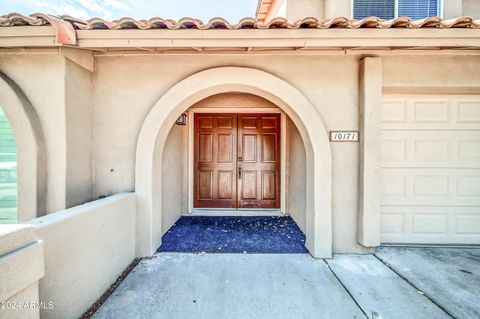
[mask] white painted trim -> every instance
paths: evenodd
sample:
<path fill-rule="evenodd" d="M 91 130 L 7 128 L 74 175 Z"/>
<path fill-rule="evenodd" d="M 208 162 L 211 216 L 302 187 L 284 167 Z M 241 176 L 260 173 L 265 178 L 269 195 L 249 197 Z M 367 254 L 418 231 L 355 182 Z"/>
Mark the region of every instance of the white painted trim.
<path fill-rule="evenodd" d="M 204 107 L 202 108 L 189 108 L 187 114 L 188 136 L 188 144 L 186 148 L 188 152 L 188 171 L 187 176 L 188 184 L 187 191 L 188 209 L 187 213 L 194 215 L 197 208 L 194 207 L 194 143 L 194 115 L 197 113 L 236 113 L 240 114 L 245 113 L 264 113 L 281 114 L 281 126 L 280 135 L 281 135 L 280 148 L 280 211 L 282 215 L 287 214 L 286 207 L 286 197 L 287 181 L 286 176 L 287 172 L 286 167 L 287 163 L 286 140 L 287 142 L 286 133 L 287 135 L 286 124 L 286 114 L 279 108 L 232 108 L 224 107 L 208 108 Z M 260 214 L 254 212 L 260 212 L 265 210 L 251 209 L 252 214 L 248 216 L 256 215 L 263 216 Z"/>
<path fill-rule="evenodd" d="M 287 144 L 286 115 L 282 110 L 281 113 L 281 124 L 280 135 L 281 133 L 280 140 L 281 138 L 280 145 L 280 157 L 281 155 L 280 164 L 280 210 L 282 214 L 288 214 L 287 209 L 287 177 Z"/>
<path fill-rule="evenodd" d="M 276 209 L 240 209 L 236 210 L 228 209 L 194 209 L 192 213 L 185 215 L 192 216 L 280 216 L 286 216 L 286 214 L 283 214 L 280 210 Z"/>
<path fill-rule="evenodd" d="M 346 48 L 351 47 L 451 47 L 467 46 L 478 47 L 478 39 L 480 35 L 480 30 L 469 28 L 453 28 L 440 30 L 436 28 L 404 29 L 397 28 L 387 29 L 364 28 L 362 29 L 326 29 L 322 30 L 314 29 L 285 30 L 281 29 L 269 30 L 236 30 L 232 32 L 225 30 L 155 30 L 155 32 L 144 32 L 147 30 L 77 30 L 78 47 L 95 50 L 121 50 L 127 48 L 156 48 L 153 50 L 171 50 L 175 48 L 181 51 L 193 48 L 202 49 L 200 54 L 204 54 L 209 49 L 216 49 L 223 50 L 245 48 L 268 50 L 288 47 L 293 48 L 303 48 L 330 49 L 334 47 Z M 10 36 L 14 36 L 15 30 L 22 27 L 9 28 Z M 12 43 L 4 40 L 4 47 L 12 46 Z M 228 41 L 225 41 L 225 32 L 228 32 Z"/>

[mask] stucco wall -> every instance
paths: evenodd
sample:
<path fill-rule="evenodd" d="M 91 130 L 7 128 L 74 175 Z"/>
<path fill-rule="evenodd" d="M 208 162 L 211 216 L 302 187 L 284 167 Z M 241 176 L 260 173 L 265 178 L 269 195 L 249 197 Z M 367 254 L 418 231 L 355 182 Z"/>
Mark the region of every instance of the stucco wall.
<path fill-rule="evenodd" d="M 324 4 L 324 0 L 286 0 L 286 13 L 288 21 L 296 21 L 302 19 L 306 17 L 314 17 L 318 19 L 323 19 L 325 16 Z"/>
<path fill-rule="evenodd" d="M 91 72 L 66 59 L 65 88 L 66 137 L 67 141 L 66 147 L 67 163 L 66 200 L 66 207 L 72 207 L 92 200 L 93 193 L 92 168 L 92 137 L 93 91 Z"/>
<path fill-rule="evenodd" d="M 45 256 L 45 277 L 40 280 L 40 300 L 52 301 L 55 309 L 41 309 L 41 318 L 78 318 L 103 294 L 132 261 L 135 257 L 135 194 L 123 193 L 51 214 L 29 221 L 36 229 L 38 237 L 44 242 Z"/>
<path fill-rule="evenodd" d="M 59 56 L 39 55 L 1 55 L 0 60 L 0 69 L 22 89 L 38 114 L 45 141 L 45 147 L 47 171 L 47 182 L 46 211 L 51 212 L 66 208 L 66 157 L 65 150 L 66 146 L 65 131 L 65 90 L 64 86 L 65 70 L 65 63 L 63 58 Z M 23 152 L 20 148 L 16 152 Z"/>
<path fill-rule="evenodd" d="M 2 306 L 0 310 L 0 319 L 35 319 L 39 318 L 39 311 L 38 304 L 39 300 L 38 289 L 38 281 L 44 274 L 44 258 L 43 243 L 37 240 L 33 226 L 15 224 L 13 225 L 0 225 L 0 302 Z"/>
<path fill-rule="evenodd" d="M 183 126 L 173 125 L 167 139 L 163 155 L 162 169 L 163 171 L 163 182 L 166 186 L 163 190 L 162 213 L 162 234 L 166 232 L 180 217 L 184 212 L 184 192 L 183 183 L 184 171 L 183 171 L 185 159 L 183 155 L 184 148 L 183 139 L 183 134 L 187 132 L 187 127 Z M 155 156 L 160 156 L 160 154 L 155 154 Z"/>
<path fill-rule="evenodd" d="M 45 145 L 46 171 L 46 198 L 43 199 L 47 213 L 53 212 L 80 204 L 91 200 L 93 195 L 92 150 L 92 139 L 93 86 L 91 73 L 58 53 L 52 53 L 43 55 L 0 55 L 0 69 L 19 86 L 31 103 L 38 116 Z M 17 153 L 24 153 L 22 146 L 18 145 Z"/>
<path fill-rule="evenodd" d="M 463 15 L 471 16 L 478 19 L 479 17 L 480 19 L 480 2 L 477 0 L 463 0 Z"/>
<path fill-rule="evenodd" d="M 306 230 L 306 156 L 304 144 L 299 132 L 294 123 L 287 117 L 287 150 L 287 211 L 295 222 L 302 230 L 304 233 Z"/>
<path fill-rule="evenodd" d="M 93 98 L 93 160 L 95 185 L 94 196 L 109 195 L 125 191 L 134 191 L 135 171 L 135 154 L 139 131 L 148 113 L 158 99 L 173 85 L 191 74 L 210 68 L 224 66 L 243 66 L 261 69 L 285 80 L 297 88 L 314 104 L 329 130 L 358 130 L 358 58 L 353 56 L 298 56 L 281 55 L 273 56 L 251 55 L 198 55 L 194 57 L 186 55 L 166 56 L 126 56 L 95 57 L 95 65 Z M 47 207 L 50 212 L 66 205 L 68 175 L 78 179 L 74 158 L 88 162 L 88 144 L 82 136 L 78 158 L 65 151 L 65 135 L 60 134 L 65 128 L 64 88 L 78 87 L 79 102 L 68 102 L 69 110 L 79 110 L 82 120 L 77 128 L 66 135 L 75 139 L 83 134 L 91 134 L 87 118 L 88 93 L 91 89 L 86 71 L 76 70 L 77 66 L 66 66 L 74 75 L 64 86 L 64 59 L 56 56 L 1 56 L 0 66 L 3 71 L 18 83 L 28 96 L 38 113 L 45 135 L 48 172 L 48 186 Z M 403 56 L 405 57 L 383 57 L 383 75 L 384 87 L 391 89 L 400 87 L 421 88 L 444 87 L 453 88 L 480 87 L 479 69 L 480 57 L 464 56 Z M 335 252 L 364 251 L 357 243 L 358 149 L 357 143 L 332 143 L 333 181 L 333 222 L 334 248 Z M 87 174 L 79 180 L 71 180 L 73 185 L 88 185 L 88 163 L 80 163 L 80 174 Z M 81 188 L 83 194 L 88 193 L 88 188 Z"/>
<path fill-rule="evenodd" d="M 287 17 L 290 21 L 294 21 L 308 17 L 314 17 L 318 19 L 331 18 L 342 16 L 350 18 L 352 17 L 352 0 L 279 0 L 274 1 L 274 5 L 270 10 L 271 13 L 267 16 L 267 20 L 270 20 L 276 17 Z"/>
<path fill-rule="evenodd" d="M 441 88 L 450 87 L 455 88 L 476 87 L 480 86 L 480 56 L 463 57 L 447 56 L 442 57 L 428 56 L 424 56 L 410 57 L 404 56 L 402 57 L 387 57 L 383 58 L 383 87 L 416 88 L 428 88 L 437 87 Z"/>
<path fill-rule="evenodd" d="M 356 130 L 358 126 L 357 120 L 358 62 L 357 57 L 275 56 L 251 56 L 247 57 L 231 56 L 175 56 L 149 57 L 96 57 L 94 127 L 95 196 L 134 190 L 134 171 L 136 144 L 140 128 L 150 109 L 166 90 L 182 79 L 201 70 L 221 66 L 247 66 L 262 69 L 284 79 L 302 91 L 311 102 L 317 107 L 329 130 Z M 359 251 L 360 247 L 356 243 L 357 177 L 358 145 L 353 143 L 332 144 L 333 162 L 333 188 L 342 195 L 334 196 L 333 207 L 334 215 L 341 215 L 334 226 L 334 246 L 337 251 Z M 130 81 L 133 77 L 138 81 Z"/>
<path fill-rule="evenodd" d="M 23 91 L 15 82 L 2 72 L 0 72 L 0 104 L 13 131 L 14 138 L 11 142 L 15 150 L 16 166 L 16 183 L 11 191 L 16 193 L 16 207 L 14 208 L 17 222 L 28 220 L 45 214 L 46 196 L 46 172 L 45 149 L 45 142 L 38 115 Z"/>
<path fill-rule="evenodd" d="M 151 107 L 168 88 L 187 76 L 201 70 L 217 66 L 240 65 L 255 67 L 272 73 L 288 81 L 298 88 L 317 106 L 329 129 L 339 129 L 344 128 L 355 129 L 357 125 L 357 80 L 358 64 L 356 58 L 348 57 L 343 58 L 321 57 L 292 57 L 284 56 L 270 57 L 254 56 L 246 58 L 222 56 L 198 56 L 193 59 L 187 56 L 167 56 L 163 57 L 100 57 L 96 59 L 97 70 L 95 74 L 94 149 L 96 196 L 134 190 L 134 166 L 136 142 L 141 125 Z M 357 157 L 357 146 L 353 143 L 346 146 L 346 154 L 336 154 L 337 145 L 332 145 L 335 156 Z M 343 168 L 344 173 L 356 175 L 353 168 Z M 339 80 L 332 83 L 332 73 Z M 132 83 L 131 78 L 142 79 Z M 356 198 L 356 194 L 352 194 L 352 198 Z M 114 168 L 114 172 L 109 171 Z"/>
<path fill-rule="evenodd" d="M 248 109 L 263 108 L 278 108 L 276 105 L 265 99 L 251 94 L 237 93 L 227 93 L 223 94 L 217 94 L 202 100 L 194 104 L 190 109 L 194 110 L 200 108 L 235 108 L 242 109 L 242 112 L 249 112 Z"/>

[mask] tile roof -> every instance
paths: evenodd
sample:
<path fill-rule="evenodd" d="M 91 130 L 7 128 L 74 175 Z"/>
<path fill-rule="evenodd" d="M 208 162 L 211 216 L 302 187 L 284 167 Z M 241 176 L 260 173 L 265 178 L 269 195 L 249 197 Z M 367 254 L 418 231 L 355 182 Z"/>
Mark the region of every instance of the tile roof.
<path fill-rule="evenodd" d="M 338 17 L 331 19 L 318 20 L 312 17 L 308 17 L 291 23 L 285 18 L 277 17 L 266 23 L 262 23 L 253 18 L 245 18 L 234 24 L 230 24 L 227 20 L 217 17 L 211 19 L 206 23 L 198 19 L 185 17 L 177 21 L 155 17 L 148 20 L 138 20 L 127 17 L 112 21 L 105 20 L 98 18 L 93 18 L 85 21 L 68 16 L 56 17 L 39 13 L 26 16 L 15 13 L 11 13 L 0 17 L 0 27 L 23 26 L 34 26 L 51 25 L 55 28 L 61 28 L 85 30 L 107 29 L 111 30 L 132 29 L 166 29 L 170 30 L 185 29 L 197 29 L 201 30 L 218 29 L 298 29 L 302 28 L 319 29 L 347 29 L 370 28 L 386 29 L 391 28 L 438 28 L 442 29 L 455 28 L 480 28 L 480 19 L 475 20 L 471 17 L 465 16 L 443 21 L 440 17 L 432 17 L 419 20 L 413 20 L 407 17 L 400 17 L 390 20 L 384 20 L 377 17 L 370 17 L 359 20 Z M 71 26 L 66 27 L 67 23 Z"/>

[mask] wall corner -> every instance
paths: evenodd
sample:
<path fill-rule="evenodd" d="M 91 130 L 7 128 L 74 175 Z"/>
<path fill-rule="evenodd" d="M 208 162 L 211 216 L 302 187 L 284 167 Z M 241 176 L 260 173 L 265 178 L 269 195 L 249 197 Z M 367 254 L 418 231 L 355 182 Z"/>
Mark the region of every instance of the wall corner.
<path fill-rule="evenodd" d="M 446 19 L 451 19 L 459 17 L 463 15 L 463 0 L 444 0 L 443 3 L 443 8 L 439 11 L 443 12 L 443 18 Z"/>

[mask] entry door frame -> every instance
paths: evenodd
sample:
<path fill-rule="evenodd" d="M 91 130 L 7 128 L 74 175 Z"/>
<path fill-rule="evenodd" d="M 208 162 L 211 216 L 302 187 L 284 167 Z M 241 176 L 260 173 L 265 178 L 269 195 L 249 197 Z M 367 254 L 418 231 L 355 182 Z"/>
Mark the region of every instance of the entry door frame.
<path fill-rule="evenodd" d="M 287 158 L 286 115 L 280 108 L 222 108 L 216 107 L 214 108 L 192 108 L 187 111 L 187 124 L 188 128 L 187 145 L 186 153 L 188 157 L 188 166 L 186 184 L 188 207 L 187 214 L 194 214 L 194 127 L 194 117 L 196 113 L 225 113 L 248 114 L 266 113 L 269 114 L 280 114 L 280 214 L 286 214 L 286 188 L 287 178 L 286 174 L 287 170 Z M 278 209 L 253 209 L 246 208 L 235 210 L 237 215 L 255 215 L 257 211 L 259 215 L 265 215 L 266 211 L 278 211 Z M 232 209 L 201 209 L 210 211 L 215 215 L 221 215 L 223 211 L 229 211 L 228 215 L 236 215 L 231 213 Z"/>

